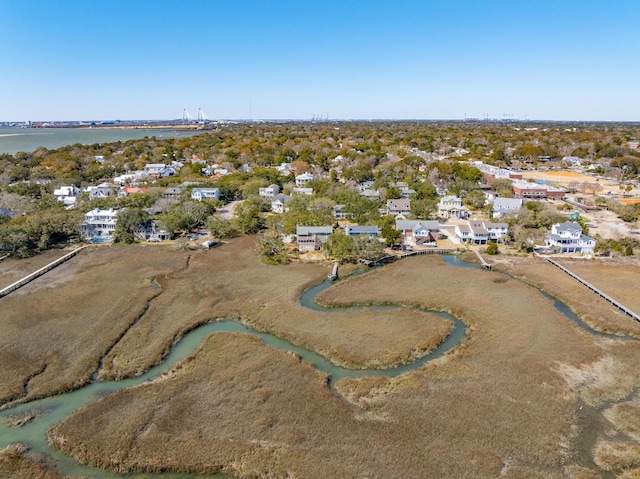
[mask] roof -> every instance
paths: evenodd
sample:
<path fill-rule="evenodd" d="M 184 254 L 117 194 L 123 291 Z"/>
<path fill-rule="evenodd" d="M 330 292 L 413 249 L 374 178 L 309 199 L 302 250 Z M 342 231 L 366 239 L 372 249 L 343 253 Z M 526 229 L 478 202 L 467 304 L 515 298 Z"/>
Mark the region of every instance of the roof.
<path fill-rule="evenodd" d="M 330 234 L 334 231 L 332 226 L 297 226 L 296 233 L 297 235 L 301 235 L 306 236 L 304 235 L 323 234 Z"/>
<path fill-rule="evenodd" d="M 493 206 L 494 210 L 502 208 L 509 209 L 513 209 L 522 207 L 523 203 L 523 199 L 497 197 L 494 201 Z"/>
<path fill-rule="evenodd" d="M 398 210 L 396 209 L 410 209 L 410 200 L 406 199 L 391 199 L 387 200 L 387 207 Z"/>
<path fill-rule="evenodd" d="M 579 224 L 575 222 L 565 221 L 565 222 L 557 224 L 554 225 L 557 232 L 566 231 L 571 233 L 575 233 L 577 232 L 582 233 L 582 228 Z"/>
<path fill-rule="evenodd" d="M 353 225 L 349 225 L 351 226 L 346 226 L 345 230 L 348 232 L 359 234 L 363 234 L 364 233 L 368 234 L 373 233 L 377 234 L 379 231 L 378 226 L 367 226 Z"/>
<path fill-rule="evenodd" d="M 409 230 L 411 229 L 415 231 L 416 227 L 421 226 L 431 231 L 439 231 L 439 222 L 434 220 L 404 220 L 396 219 L 396 230 Z"/>

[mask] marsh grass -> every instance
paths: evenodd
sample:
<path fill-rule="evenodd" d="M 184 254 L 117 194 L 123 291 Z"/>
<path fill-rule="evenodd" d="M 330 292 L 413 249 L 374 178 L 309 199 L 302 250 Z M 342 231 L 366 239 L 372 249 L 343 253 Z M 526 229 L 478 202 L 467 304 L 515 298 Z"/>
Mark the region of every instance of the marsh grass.
<path fill-rule="evenodd" d="M 597 443 L 594 453 L 594 459 L 598 466 L 607 471 L 619 471 L 639 466 L 640 464 L 640 445 L 630 443 L 609 441 L 604 440 Z"/>
<path fill-rule="evenodd" d="M 572 456 L 575 393 L 559 370 L 559 364 L 575 369 L 599 361 L 606 353 L 533 288 L 499 273 L 456 268 L 445 264 L 441 258 L 427 256 L 405 260 L 344 281 L 322 293 L 322 302 L 333 305 L 386 304 L 449 311 L 468 325 L 469 338 L 452 353 L 398 378 L 343 379 L 334 385 L 346 401 L 329 393 L 325 377 L 291 354 L 275 351 L 242 334 L 216 334 L 204 341 L 201 349 L 160 380 L 111 395 L 86 407 L 50 431 L 51 443 L 84 462 L 123 471 L 168 469 L 179 471 L 225 471 L 241 477 L 367 477 L 371 478 L 454 477 L 563 477 L 563 467 Z M 232 243 L 209 257 L 193 257 L 187 270 L 158 279 L 164 292 L 154 300 L 148 315 L 133 327 L 113 351 L 119 359 L 129 357 L 132 364 L 141 364 L 151 344 L 167 344 L 156 339 L 171 327 L 178 331 L 188 323 L 237 316 L 263 330 L 321 349 L 321 337 L 336 330 L 345 343 L 374 342 L 366 334 L 378 328 L 386 334 L 401 334 L 387 329 L 393 321 L 358 320 L 352 313 L 321 313 L 304 309 L 296 302 L 301 291 L 327 274 L 323 267 L 300 264 L 272 268 L 243 253 L 243 242 Z M 327 351 L 334 359 L 341 352 Z M 399 325 L 413 319 L 401 317 Z M 174 313 L 184 311 L 184 319 Z"/>
<path fill-rule="evenodd" d="M 588 324 L 595 329 L 606 333 L 622 335 L 630 335 L 640 339 L 640 323 L 627 316 L 609 303 L 545 260 L 537 258 L 515 257 L 507 257 L 498 259 L 494 264 L 494 269 L 506 272 L 538 287 L 555 297 L 570 305 L 571 309 Z M 601 262 L 579 263 L 563 260 L 563 264 L 598 287 L 604 290 L 624 304 L 629 296 L 626 289 L 622 289 L 607 287 L 603 281 L 598 281 L 599 277 L 611 278 L 616 276 L 618 266 Z M 629 270 L 626 275 L 631 276 L 634 267 L 628 266 Z M 632 301 L 627 307 L 632 307 L 636 303 Z M 640 271 L 636 265 L 636 276 Z"/>
<path fill-rule="evenodd" d="M 26 456 L 27 448 L 19 444 L 13 444 L 0 451 L 0 477 L 8 479 L 64 479 L 63 477 L 37 462 L 33 461 Z"/>
<path fill-rule="evenodd" d="M 87 382 L 98 368 L 102 357 L 145 309 L 148 301 L 159 293 L 151 286 L 144 284 L 144 280 L 163 271 L 167 273 L 180 267 L 186 257 L 167 250 L 148 250 L 151 254 L 142 255 L 134 248 L 107 247 L 87 250 L 12 294 L 1 299 L 0 328 L 2 332 L 0 352 L 0 404 L 31 399 L 78 387 Z"/>

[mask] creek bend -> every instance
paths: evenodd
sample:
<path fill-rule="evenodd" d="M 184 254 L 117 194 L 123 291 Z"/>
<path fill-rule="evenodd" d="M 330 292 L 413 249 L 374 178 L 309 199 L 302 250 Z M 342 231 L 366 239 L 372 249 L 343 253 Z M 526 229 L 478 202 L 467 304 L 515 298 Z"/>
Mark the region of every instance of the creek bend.
<path fill-rule="evenodd" d="M 47 442 L 47 431 L 53 425 L 61 421 L 78 409 L 116 391 L 152 380 L 195 351 L 205 337 L 215 332 L 239 332 L 254 335 L 268 345 L 280 350 L 293 352 L 328 375 L 328 387 L 331 388 L 331 383 L 343 378 L 354 378 L 380 376 L 393 377 L 418 369 L 427 362 L 440 357 L 459 344 L 466 336 L 465 324 L 445 312 L 428 311 L 454 323 L 454 328 L 444 342 L 428 354 L 408 364 L 388 369 L 348 369 L 335 365 L 320 355 L 269 334 L 255 330 L 237 321 L 225 320 L 204 324 L 184 335 L 161 364 L 157 365 L 138 377 L 115 381 L 93 381 L 80 389 L 18 405 L 0 412 L 0 450 L 13 443 L 25 443 L 33 454 L 46 458 L 47 465 L 52 466 L 61 474 L 68 476 L 107 479 L 126 477 L 138 479 L 188 479 L 207 478 L 230 479 L 230 476 L 222 475 L 182 474 L 166 473 L 154 474 L 140 473 L 123 476 L 112 471 L 80 465 L 67 456 L 49 446 Z M 328 313 L 342 311 L 381 310 L 396 310 L 404 307 L 391 305 L 379 306 L 323 307 L 314 302 L 318 294 L 336 284 L 326 281 L 304 291 L 300 298 L 301 305 L 312 310 Z M 601 335 L 582 322 L 565 304 L 541 291 L 562 314 L 581 328 L 595 335 Z M 463 261 L 457 256 L 443 255 L 444 261 L 454 267 L 481 269 L 479 265 Z M 7 423 L 10 417 L 34 417 L 19 427 L 10 427 Z M 411 308 L 417 311 L 427 311 Z"/>

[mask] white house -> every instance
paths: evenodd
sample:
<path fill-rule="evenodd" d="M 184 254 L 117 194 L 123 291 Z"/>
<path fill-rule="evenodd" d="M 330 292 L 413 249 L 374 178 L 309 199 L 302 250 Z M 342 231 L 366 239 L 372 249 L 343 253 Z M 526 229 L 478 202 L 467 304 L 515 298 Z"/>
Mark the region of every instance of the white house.
<path fill-rule="evenodd" d="M 269 198 L 273 198 L 280 193 L 280 189 L 279 185 L 276 184 L 272 184 L 266 187 L 260 187 L 259 190 L 259 196 L 262 197 Z"/>
<path fill-rule="evenodd" d="M 219 188 L 194 188 L 191 193 L 191 198 L 197 201 L 201 201 L 205 199 L 214 199 L 219 200 L 220 196 L 220 192 Z"/>
<path fill-rule="evenodd" d="M 505 223 L 493 223 L 485 221 L 468 221 L 466 225 L 456 225 L 455 230 L 455 238 L 462 243 L 469 242 L 473 244 L 487 244 L 490 240 L 495 242 L 508 235 L 508 225 Z"/>
<path fill-rule="evenodd" d="M 85 218 L 81 227 L 81 238 L 88 241 L 98 238 L 106 242 L 112 240 L 112 236 L 116 226 L 118 210 L 110 209 L 108 210 L 94 209 L 85 214 Z"/>
<path fill-rule="evenodd" d="M 504 214 L 514 213 L 518 211 L 522 208 L 523 204 L 523 199 L 519 198 L 506 198 L 498 197 L 494 199 L 492 209 L 493 213 L 493 217 L 497 218 Z"/>
<path fill-rule="evenodd" d="M 292 193 L 295 194 L 312 195 L 313 193 L 313 188 L 307 187 L 295 187 L 292 189 Z"/>
<path fill-rule="evenodd" d="M 567 222 L 552 225 L 551 231 L 547 233 L 545 241 L 546 247 L 557 251 L 561 253 L 578 253 L 593 254 L 596 243 L 596 240 L 583 234 L 581 225 L 575 222 L 565 221 Z"/>
<path fill-rule="evenodd" d="M 70 208 L 74 206 L 76 201 L 76 197 L 80 194 L 80 189 L 75 186 L 71 185 L 72 186 L 62 186 L 54 190 L 53 194 L 56 196 L 57 200 L 62 202 L 66 206 L 64 207 Z"/>
<path fill-rule="evenodd" d="M 281 214 L 288 211 L 290 209 L 285 205 L 290 199 L 291 197 L 287 195 L 281 194 L 277 194 L 274 198 L 271 203 L 271 209 L 273 213 Z"/>
<path fill-rule="evenodd" d="M 314 179 L 313 175 L 307 172 L 296 176 L 295 181 L 296 187 L 305 187 L 308 183 Z"/>
<path fill-rule="evenodd" d="M 386 201 L 387 210 L 387 214 L 392 215 L 405 215 L 411 213 L 410 203 L 410 199 L 390 199 Z"/>
<path fill-rule="evenodd" d="M 108 197 L 115 196 L 117 193 L 114 187 L 105 182 L 95 186 L 91 186 L 86 189 L 89 193 L 89 199 L 107 198 Z"/>

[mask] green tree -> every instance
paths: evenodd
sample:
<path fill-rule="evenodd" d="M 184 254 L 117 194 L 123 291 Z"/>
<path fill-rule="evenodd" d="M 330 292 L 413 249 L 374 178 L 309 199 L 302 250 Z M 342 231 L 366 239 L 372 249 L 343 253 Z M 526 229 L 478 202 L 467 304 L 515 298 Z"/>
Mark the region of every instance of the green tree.
<path fill-rule="evenodd" d="M 486 254 L 491 255 L 495 255 L 499 252 L 497 243 L 492 241 L 489 241 L 485 250 Z"/>
<path fill-rule="evenodd" d="M 483 192 L 479 190 L 473 190 L 462 200 L 465 205 L 475 209 L 481 209 L 485 204 L 485 196 Z"/>
<path fill-rule="evenodd" d="M 285 264 L 290 262 L 288 254 L 288 248 L 284 243 L 281 236 L 274 232 L 268 232 L 261 236 L 258 242 L 258 253 L 264 262 L 271 264 Z"/>
<path fill-rule="evenodd" d="M 374 260 L 384 256 L 384 245 L 376 237 L 372 237 L 368 235 L 359 235 L 354 238 L 353 245 L 353 251 L 355 256 L 360 259 Z"/>
<path fill-rule="evenodd" d="M 264 220 L 261 214 L 260 208 L 256 203 L 245 201 L 237 206 L 235 210 L 236 215 L 235 222 L 235 226 L 238 231 L 243 234 L 254 234 L 259 232 L 264 226 Z"/>
<path fill-rule="evenodd" d="M 135 242 L 134 232 L 137 227 L 149 220 L 148 214 L 143 210 L 139 208 L 126 208 L 118 211 L 117 219 L 113 237 L 114 242 L 126 243 L 129 244 Z"/>
<path fill-rule="evenodd" d="M 390 225 L 385 225 L 381 230 L 381 236 L 385 241 L 385 245 L 389 247 L 400 242 L 402 236 L 402 232 L 394 228 Z"/>
<path fill-rule="evenodd" d="M 328 238 L 323 247 L 325 254 L 342 262 L 347 262 L 355 260 L 354 240 L 352 237 L 346 236 L 341 229 L 337 228 Z"/>
<path fill-rule="evenodd" d="M 216 238 L 222 239 L 226 239 L 231 238 L 237 236 L 237 232 L 232 221 L 218 214 L 214 214 L 208 218 L 206 224 L 210 231 L 210 234 Z"/>

